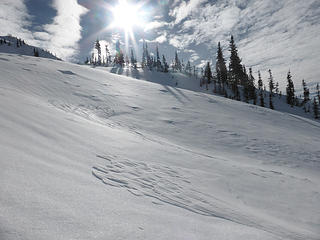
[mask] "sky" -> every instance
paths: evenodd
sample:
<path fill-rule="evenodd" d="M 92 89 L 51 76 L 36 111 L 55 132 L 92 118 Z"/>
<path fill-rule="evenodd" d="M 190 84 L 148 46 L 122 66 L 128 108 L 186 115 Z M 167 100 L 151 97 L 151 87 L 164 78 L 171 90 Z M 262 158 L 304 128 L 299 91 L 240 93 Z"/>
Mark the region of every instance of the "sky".
<path fill-rule="evenodd" d="M 217 43 L 221 41 L 226 61 L 229 57 L 228 45 L 231 33 L 234 37 L 243 63 L 248 67 L 252 67 L 255 74 L 259 69 L 266 84 L 268 79 L 268 69 L 272 70 L 275 81 L 279 82 L 282 89 L 286 86 L 286 72 L 291 71 L 296 88 L 300 88 L 302 79 L 306 80 L 312 88 L 320 79 L 320 68 L 318 67 L 320 60 L 320 2 L 316 0 L 211 0 L 146 0 L 142 1 L 132 0 L 126 0 L 133 6 L 132 10 L 143 20 L 132 28 L 132 37 L 126 42 L 125 31 L 119 26 L 111 26 L 114 22 L 114 15 L 112 10 L 121 0 L 0 0 L 0 35 L 10 34 L 24 39 L 30 44 L 42 47 L 51 51 L 66 61 L 82 62 L 91 54 L 96 39 L 102 40 L 103 46 L 106 42 L 112 51 L 115 47 L 115 41 L 120 40 L 123 51 L 129 51 L 134 48 L 139 61 L 141 57 L 142 39 L 147 42 L 150 52 L 155 52 L 155 46 L 159 46 L 160 54 L 164 54 L 169 62 L 174 58 L 174 52 L 178 51 L 179 57 L 185 61 L 191 60 L 192 65 L 201 66 L 208 62 L 215 63 Z M 134 6 L 140 5 L 139 9 L 134 11 Z"/>

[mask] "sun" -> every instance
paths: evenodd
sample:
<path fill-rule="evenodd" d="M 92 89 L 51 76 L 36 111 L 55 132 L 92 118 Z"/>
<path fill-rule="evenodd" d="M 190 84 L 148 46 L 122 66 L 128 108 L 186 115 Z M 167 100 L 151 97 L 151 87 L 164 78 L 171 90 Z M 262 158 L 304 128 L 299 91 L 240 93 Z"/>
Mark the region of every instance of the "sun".
<path fill-rule="evenodd" d="M 135 25 L 136 26 L 141 26 L 143 23 L 143 13 L 141 9 L 141 5 L 136 5 L 128 3 L 126 0 L 119 0 L 118 4 L 110 9 L 113 15 L 113 21 L 111 25 L 114 28 L 121 28 L 127 32 L 133 31 L 132 30 Z"/>

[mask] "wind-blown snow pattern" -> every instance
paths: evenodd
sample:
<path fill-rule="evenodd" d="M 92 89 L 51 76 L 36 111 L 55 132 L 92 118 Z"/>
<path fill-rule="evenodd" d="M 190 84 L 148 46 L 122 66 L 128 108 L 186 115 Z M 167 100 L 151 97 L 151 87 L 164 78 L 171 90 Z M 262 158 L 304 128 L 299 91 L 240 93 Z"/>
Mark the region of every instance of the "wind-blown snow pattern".
<path fill-rule="evenodd" d="M 274 111 L 208 94 L 188 90 L 165 84 L 169 79 L 150 82 L 110 73 L 104 70 L 47 59 L 1 53 L 0 58 L 0 165 L 0 239 L 220 239 L 264 239 L 311 239 L 315 240 L 320 238 L 320 146 L 320 123 L 291 113 Z"/>

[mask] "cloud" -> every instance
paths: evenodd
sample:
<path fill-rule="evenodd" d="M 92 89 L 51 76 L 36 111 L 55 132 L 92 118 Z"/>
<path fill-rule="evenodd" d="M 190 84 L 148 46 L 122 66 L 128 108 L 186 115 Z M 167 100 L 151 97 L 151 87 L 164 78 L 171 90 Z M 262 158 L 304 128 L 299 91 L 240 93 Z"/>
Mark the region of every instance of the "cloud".
<path fill-rule="evenodd" d="M 15 36 L 18 36 L 25 39 L 33 40 L 32 33 L 25 28 L 31 25 L 31 18 L 27 11 L 27 9 L 23 1 L 19 0 L 1 0 L 0 5 L 0 35 L 6 35 L 11 34 Z"/>
<path fill-rule="evenodd" d="M 170 12 L 172 29 L 168 30 L 168 35 L 169 43 L 173 46 L 180 49 L 191 48 L 196 49 L 198 54 L 201 50 L 204 54 L 199 54 L 204 59 L 215 58 L 217 41 L 221 41 L 223 48 L 227 49 L 230 35 L 233 34 L 239 49 L 239 53 L 242 58 L 244 63 L 248 66 L 253 66 L 255 71 L 259 70 L 266 71 L 271 68 L 277 81 L 279 81 L 283 90 L 286 84 L 286 74 L 290 67 L 293 74 L 293 79 L 296 86 L 300 87 L 302 78 L 304 78 L 309 82 L 319 81 L 318 77 L 320 73 L 317 66 L 320 61 L 320 55 L 316 53 L 320 46 L 320 3 L 316 0 L 311 0 L 303 2 L 296 0 L 286 0 L 280 1 L 272 0 L 268 1 L 260 0 L 219 0 L 213 1 L 191 0 L 189 1 L 175 1 L 176 6 Z M 229 54 L 226 50 L 225 56 L 227 59 Z"/>
<path fill-rule="evenodd" d="M 198 10 L 197 8 L 201 5 L 201 3 L 205 2 L 205 0 L 190 0 L 188 3 L 184 1 L 182 1 L 179 5 L 169 12 L 169 14 L 170 16 L 175 18 L 175 24 L 178 24 L 183 20 L 190 15 L 190 13 L 194 12 Z M 175 1 L 174 5 L 177 4 Z"/>
<path fill-rule="evenodd" d="M 81 38 L 81 31 L 80 20 L 81 16 L 87 12 L 88 10 L 82 6 L 77 3 L 77 0 L 54 0 L 52 5 L 57 11 L 57 16 L 55 16 L 51 24 L 47 24 L 43 26 L 43 32 L 38 32 L 34 35 L 40 40 L 44 41 L 43 44 L 47 49 L 53 52 L 63 59 L 70 60 L 77 54 L 78 50 L 78 42 Z M 50 39 L 47 37 L 50 36 Z"/>
<path fill-rule="evenodd" d="M 159 44 L 167 42 L 167 39 L 166 34 L 164 34 L 159 36 L 153 41 L 159 43 L 161 43 Z"/>
<path fill-rule="evenodd" d="M 144 29 L 145 32 L 147 32 L 147 31 L 163 27 L 167 25 L 168 25 L 168 23 L 163 21 L 154 21 L 149 23 L 148 23 Z"/>

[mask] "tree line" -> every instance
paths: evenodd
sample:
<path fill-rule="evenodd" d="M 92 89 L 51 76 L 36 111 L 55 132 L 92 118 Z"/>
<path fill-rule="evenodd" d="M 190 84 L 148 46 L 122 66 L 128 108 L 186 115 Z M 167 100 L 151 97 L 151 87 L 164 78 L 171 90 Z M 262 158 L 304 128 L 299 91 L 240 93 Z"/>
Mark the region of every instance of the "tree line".
<path fill-rule="evenodd" d="M 185 65 L 183 61 L 179 59 L 177 51 L 175 51 L 174 59 L 168 65 L 165 55 L 160 56 L 158 45 L 156 47 L 155 54 L 150 54 L 147 42 L 143 40 L 142 49 L 142 56 L 140 66 L 142 69 L 167 73 L 170 72 L 182 72 L 199 80 L 200 87 L 205 87 L 206 90 L 209 90 L 209 85 L 212 85 L 213 92 L 228 98 L 265 107 L 268 105 L 270 109 L 275 109 L 274 102 L 274 98 L 283 98 L 282 93 L 279 89 L 279 83 L 275 81 L 271 69 L 268 70 L 268 80 L 267 82 L 268 90 L 262 79 L 260 71 L 258 71 L 258 79 L 256 84 L 256 79 L 253 74 L 252 68 L 248 68 L 242 63 L 242 59 L 239 56 L 238 49 L 232 35 L 229 42 L 229 49 L 230 55 L 228 68 L 224 57 L 220 42 L 218 43 L 217 50 L 215 72 L 208 61 L 205 66 L 200 68 L 191 65 L 189 60 Z M 313 116 L 317 119 L 319 118 L 319 109 L 320 97 L 319 82 L 316 87 L 317 94 L 312 100 L 310 97 L 310 91 L 305 80 L 302 80 L 303 96 L 296 96 L 295 88 L 290 70 L 287 74 L 286 99 L 286 103 L 292 107 L 302 107 L 305 112 L 310 112 L 312 107 Z M 116 41 L 116 54 L 112 56 L 109 50 L 109 46 L 105 44 L 105 50 L 106 54 L 102 58 L 100 41 L 96 40 L 94 48 L 96 49 L 97 54 L 92 53 L 92 57 L 86 59 L 85 63 L 100 66 L 112 66 L 116 65 L 120 67 L 126 66 L 138 69 L 138 62 L 132 48 L 130 52 L 130 58 L 124 55 L 120 47 L 120 42 Z"/>

